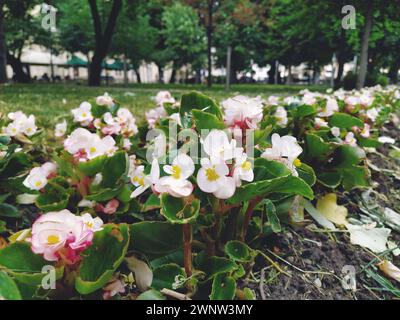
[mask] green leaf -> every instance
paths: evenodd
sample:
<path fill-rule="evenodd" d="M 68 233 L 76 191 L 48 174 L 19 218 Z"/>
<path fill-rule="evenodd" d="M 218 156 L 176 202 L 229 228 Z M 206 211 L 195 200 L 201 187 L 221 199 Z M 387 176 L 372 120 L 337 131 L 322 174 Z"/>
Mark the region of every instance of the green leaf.
<path fill-rule="evenodd" d="M 142 293 L 138 296 L 136 300 L 166 300 L 166 297 L 158 291 L 154 290 L 149 290 Z"/>
<path fill-rule="evenodd" d="M 187 202 L 181 198 L 176 198 L 166 193 L 161 196 L 161 213 L 166 219 L 172 223 L 185 224 L 189 223 L 195 220 L 199 214 L 200 206 L 200 200 L 195 199 L 191 202 Z"/>
<path fill-rule="evenodd" d="M 47 275 L 47 273 L 42 273 L 43 267 L 49 265 L 53 265 L 51 262 L 44 260 L 42 256 L 33 253 L 28 243 L 22 242 L 15 242 L 0 250 L 0 266 L 5 268 L 5 271 L 13 276 L 17 280 L 25 284 L 37 286 L 41 284 L 43 277 Z M 59 279 L 63 274 L 63 267 L 56 269 L 56 279 Z"/>
<path fill-rule="evenodd" d="M 263 202 L 267 218 L 273 232 L 277 233 L 281 231 L 281 225 L 278 217 L 276 211 L 276 209 L 273 203 L 268 199 L 264 199 Z"/>
<path fill-rule="evenodd" d="M 314 171 L 313 168 L 304 163 L 300 163 L 302 164 L 298 167 L 296 167 L 296 171 L 298 172 L 299 177 L 305 181 L 308 185 L 312 186 L 315 184 L 316 180 L 316 176 Z"/>
<path fill-rule="evenodd" d="M 300 178 L 290 175 L 281 177 L 269 180 L 265 180 L 251 183 L 245 185 L 237 189 L 233 197 L 232 197 L 227 201 L 233 204 L 239 203 L 243 201 L 247 201 L 252 199 L 258 196 L 264 196 L 270 193 L 281 193 L 290 195 L 294 194 L 303 196 L 309 199 L 313 199 L 314 195 L 312 190 L 310 186 Z"/>
<path fill-rule="evenodd" d="M 365 187 L 369 186 L 368 178 L 369 176 L 368 170 L 365 167 L 361 166 L 350 166 L 352 167 L 345 168 L 341 168 L 340 170 L 342 174 L 342 183 L 344 188 L 349 191 L 350 190 L 356 187 Z"/>
<path fill-rule="evenodd" d="M 233 261 L 244 262 L 250 262 L 252 259 L 251 253 L 251 249 L 244 243 L 240 241 L 234 240 L 228 242 L 225 246 L 225 252 Z"/>
<path fill-rule="evenodd" d="M 180 110 L 179 110 L 181 117 L 185 117 L 185 113 L 190 113 L 194 109 L 198 109 L 215 115 L 217 118 L 222 119 L 222 113 L 219 107 L 214 100 L 199 92 L 194 91 L 187 94 L 182 95 Z"/>
<path fill-rule="evenodd" d="M 360 146 L 366 148 L 376 148 L 380 146 L 381 146 L 381 144 L 378 140 L 371 138 L 364 138 L 360 136 L 360 137 L 357 138 L 358 144 Z"/>
<path fill-rule="evenodd" d="M 201 271 L 205 272 L 206 276 L 206 280 L 208 280 L 212 278 L 216 275 L 222 273 L 226 273 L 234 271 L 237 267 L 237 264 L 233 261 L 229 259 L 221 257 L 213 256 L 206 259 L 205 260 L 199 267 Z"/>
<path fill-rule="evenodd" d="M 164 288 L 171 289 L 173 289 L 173 283 L 175 282 L 175 278 L 178 276 L 186 277 L 186 275 L 182 268 L 179 265 L 175 264 L 166 264 L 161 266 L 154 269 L 153 272 L 153 281 L 151 286 L 156 289 L 160 290 Z"/>
<path fill-rule="evenodd" d="M 106 201 L 114 198 L 123 190 L 123 186 L 119 186 L 116 188 L 108 188 L 102 189 L 93 194 L 87 195 L 85 198 L 85 199 L 93 201 Z"/>
<path fill-rule="evenodd" d="M 91 110 L 91 112 L 94 118 L 101 118 L 105 113 L 109 112 L 108 107 L 105 105 L 99 106 L 101 105 L 93 104 Z"/>
<path fill-rule="evenodd" d="M 128 166 L 128 158 L 127 153 L 121 151 L 116 153 L 111 157 L 107 158 L 103 167 L 102 172 L 102 180 L 101 185 L 107 188 L 113 188 L 121 178 L 127 174 Z"/>
<path fill-rule="evenodd" d="M 105 162 L 107 160 L 107 156 L 106 155 L 102 155 L 88 161 L 82 162 L 78 162 L 77 166 L 78 170 L 82 172 L 84 175 L 89 176 L 93 176 L 101 172 Z"/>
<path fill-rule="evenodd" d="M 359 164 L 366 157 L 365 152 L 364 150 L 356 146 L 345 145 L 341 145 L 336 151 L 334 155 L 334 164 L 335 166 L 344 168 Z"/>
<path fill-rule="evenodd" d="M 0 300 L 22 300 L 21 295 L 17 286 L 12 278 L 8 276 L 5 272 L 1 271 L 0 272 Z"/>
<path fill-rule="evenodd" d="M 317 111 L 315 107 L 311 105 L 301 105 L 293 109 L 293 117 L 298 118 L 302 118 L 316 113 Z"/>
<path fill-rule="evenodd" d="M 311 159 L 316 158 L 319 162 L 323 162 L 325 158 L 326 159 L 328 155 L 334 151 L 335 147 L 333 144 L 325 142 L 322 138 L 314 134 L 308 133 L 310 134 L 306 134 L 306 157 Z"/>
<path fill-rule="evenodd" d="M 335 127 L 347 129 L 351 129 L 354 125 L 355 126 L 362 128 L 364 124 L 363 125 L 363 121 L 355 117 L 345 113 L 335 113 L 330 119 L 329 123 L 330 127 Z"/>
<path fill-rule="evenodd" d="M 131 237 L 130 250 L 134 250 L 144 254 L 152 258 L 163 256 L 176 251 L 182 247 L 183 241 L 182 226 L 175 224 L 171 224 L 167 222 L 153 221 L 144 221 L 130 225 Z"/>
<path fill-rule="evenodd" d="M 287 166 L 280 162 L 271 160 L 268 160 L 264 158 L 257 158 L 254 163 L 255 181 L 263 180 L 267 180 L 275 178 L 289 175 L 291 173 L 290 169 L 287 168 Z"/>
<path fill-rule="evenodd" d="M 236 290 L 236 282 L 234 278 L 228 275 L 224 274 L 219 274 L 213 279 L 212 289 L 210 297 L 211 300 L 233 300 L 235 296 Z"/>
<path fill-rule="evenodd" d="M 216 115 L 206 112 L 199 110 L 192 110 L 192 112 L 194 119 L 195 125 L 198 131 L 204 129 L 212 130 L 213 129 L 225 129 L 226 127 L 222 120 L 219 119 Z"/>
<path fill-rule="evenodd" d="M 17 218 L 22 216 L 22 212 L 19 211 L 16 207 L 6 203 L 0 203 L 0 216 L 4 217 Z"/>
<path fill-rule="evenodd" d="M 160 208 L 161 207 L 161 203 L 159 198 L 157 195 L 153 194 L 151 194 L 146 201 L 143 206 L 143 207 L 142 211 L 144 212 Z"/>
<path fill-rule="evenodd" d="M 342 178 L 340 172 L 324 172 L 320 174 L 318 174 L 318 182 L 327 187 L 334 188 L 335 188 L 340 185 Z"/>
<path fill-rule="evenodd" d="M 78 292 L 82 294 L 88 294 L 102 288 L 112 277 L 115 271 L 119 266 L 123 260 L 127 251 L 129 243 L 129 227 L 125 224 L 116 225 L 114 224 L 106 224 L 102 230 L 95 233 L 92 245 L 82 253 L 83 259 L 81 266 L 79 270 L 79 274 L 75 282 L 75 287 Z"/>
<path fill-rule="evenodd" d="M 70 193 L 64 187 L 57 183 L 59 181 L 55 180 L 50 180 L 44 189 L 44 192 L 39 194 L 35 202 L 38 208 L 45 212 L 58 211 L 66 208 L 68 204 L 70 197 Z"/>

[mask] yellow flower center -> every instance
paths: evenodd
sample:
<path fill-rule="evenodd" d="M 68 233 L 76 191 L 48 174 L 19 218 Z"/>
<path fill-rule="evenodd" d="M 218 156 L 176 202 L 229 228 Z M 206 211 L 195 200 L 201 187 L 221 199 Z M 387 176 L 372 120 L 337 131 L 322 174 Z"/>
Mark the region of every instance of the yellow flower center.
<path fill-rule="evenodd" d="M 301 162 L 299 159 L 295 159 L 293 162 L 294 166 L 299 167 L 300 167 L 302 163 Z"/>
<path fill-rule="evenodd" d="M 206 176 L 209 181 L 216 181 L 220 177 L 217 173 L 214 167 L 212 168 L 207 168 L 206 171 Z"/>
<path fill-rule="evenodd" d="M 170 175 L 176 179 L 179 179 L 181 174 L 181 168 L 179 166 L 175 165 L 172 166 L 172 172 L 174 172 Z"/>
<path fill-rule="evenodd" d="M 248 161 L 244 161 L 246 162 L 243 162 L 241 166 L 244 170 L 248 171 L 251 170 L 251 166 L 252 167 L 250 162 Z"/>
<path fill-rule="evenodd" d="M 87 117 L 87 113 L 82 113 L 82 117 Z"/>
<path fill-rule="evenodd" d="M 48 235 L 47 242 L 50 246 L 51 245 L 57 244 L 60 240 L 60 238 L 56 235 L 50 235 L 49 237 Z"/>
<path fill-rule="evenodd" d="M 91 153 L 95 153 L 97 151 L 96 147 L 91 147 L 90 150 Z"/>
<path fill-rule="evenodd" d="M 86 224 L 89 228 L 93 228 L 93 223 L 91 222 L 86 222 Z"/>
<path fill-rule="evenodd" d="M 42 184 L 42 182 L 40 181 L 36 181 L 35 184 L 36 187 L 40 187 Z"/>
<path fill-rule="evenodd" d="M 133 182 L 135 182 L 142 186 L 144 186 L 144 177 L 140 177 L 136 176 L 132 178 Z"/>

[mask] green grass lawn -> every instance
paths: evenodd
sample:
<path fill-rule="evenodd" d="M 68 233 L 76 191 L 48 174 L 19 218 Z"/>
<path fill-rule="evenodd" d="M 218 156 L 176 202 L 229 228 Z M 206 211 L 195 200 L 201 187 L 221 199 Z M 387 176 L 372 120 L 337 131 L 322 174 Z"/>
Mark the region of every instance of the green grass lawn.
<path fill-rule="evenodd" d="M 37 117 L 39 125 L 45 127 L 51 126 L 57 121 L 60 116 L 68 115 L 71 109 L 77 107 L 83 101 L 90 99 L 107 92 L 121 103 L 121 105 L 130 109 L 136 117 L 140 120 L 144 119 L 144 111 L 154 107 L 154 102 L 151 98 L 160 90 L 169 90 L 177 100 L 182 94 L 194 90 L 201 91 L 219 101 L 231 96 L 238 94 L 253 96 L 260 95 L 265 98 L 272 94 L 281 95 L 293 94 L 304 88 L 308 88 L 312 90 L 324 91 L 328 87 L 320 86 L 303 86 L 295 85 L 291 86 L 281 85 L 246 84 L 242 85 L 233 85 L 230 91 L 225 91 L 223 85 L 214 85 L 211 89 L 205 86 L 195 85 L 167 85 L 153 84 L 131 85 L 128 87 L 114 86 L 104 87 L 89 87 L 81 85 L 67 84 L 29 84 L 25 85 L 14 84 L 0 86 L 0 112 L 5 113 L 13 111 L 21 110 L 29 114 L 33 113 Z"/>

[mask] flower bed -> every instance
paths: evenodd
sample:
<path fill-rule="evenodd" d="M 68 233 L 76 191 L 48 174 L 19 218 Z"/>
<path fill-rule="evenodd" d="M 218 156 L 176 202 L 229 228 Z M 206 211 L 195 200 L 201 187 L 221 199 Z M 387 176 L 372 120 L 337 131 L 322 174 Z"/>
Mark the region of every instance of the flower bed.
<path fill-rule="evenodd" d="M 364 227 L 349 223 L 343 208 L 337 205 L 335 191 L 366 187 L 372 182 L 366 160 L 366 151 L 386 143 L 393 143 L 391 138 L 380 136 L 380 128 L 400 105 L 400 90 L 396 87 L 375 87 L 356 92 L 335 91 L 324 94 L 305 91 L 290 97 L 271 97 L 267 100 L 238 96 L 225 100 L 219 105 L 209 97 L 196 92 L 183 95 L 179 103 L 165 90 L 156 96 L 156 108 L 146 112 L 147 124 L 137 124 L 130 111 L 121 106 L 107 94 L 85 102 L 72 111 L 71 118 L 60 121 L 50 136 L 36 127 L 34 115 L 28 116 L 19 111 L 0 119 L 0 157 L 0 232 L 9 238 L 1 243 L 0 258 L 1 276 L 7 279 L 0 287 L 0 296 L 7 298 L 70 298 L 85 296 L 93 298 L 162 299 L 167 298 L 255 299 L 255 292 L 243 284 L 250 273 L 257 257 L 268 258 L 260 249 L 270 234 L 280 232 L 284 223 L 301 223 L 304 219 L 304 209 L 324 228 L 343 228 L 354 234 Z M 334 205 L 342 213 L 332 216 L 324 213 Z M 368 248 L 376 252 L 385 250 L 381 245 Z M 26 208 L 33 212 L 26 216 Z"/>

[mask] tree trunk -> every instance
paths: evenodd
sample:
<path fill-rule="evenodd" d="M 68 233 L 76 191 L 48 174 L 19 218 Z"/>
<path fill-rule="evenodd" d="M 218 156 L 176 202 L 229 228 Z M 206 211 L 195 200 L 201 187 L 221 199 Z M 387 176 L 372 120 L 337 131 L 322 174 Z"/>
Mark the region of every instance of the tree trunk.
<path fill-rule="evenodd" d="M 158 81 L 161 84 L 165 83 L 164 82 L 164 70 L 163 66 L 159 65 L 157 65 L 158 71 L 158 76 L 159 74 Z"/>
<path fill-rule="evenodd" d="M 288 76 L 286 80 L 286 84 L 289 85 L 293 84 L 292 83 L 292 70 L 291 70 L 292 68 L 290 64 L 287 66 L 288 70 Z"/>
<path fill-rule="evenodd" d="M 6 56 L 7 54 L 5 42 L 4 25 L 4 17 L 3 12 L 4 0 L 0 0 L 0 84 L 3 83 L 7 82 L 7 72 L 6 68 L 7 62 L 7 58 Z"/>
<path fill-rule="evenodd" d="M 90 65 L 89 78 L 89 86 L 99 86 L 101 81 L 100 77 L 101 75 L 101 65 L 107 54 L 115 27 L 118 16 L 121 10 L 122 4 L 122 0 L 114 0 L 108 19 L 106 27 L 103 34 L 100 16 L 98 10 L 96 0 L 87 0 L 89 1 L 95 34 L 95 49 L 93 57 Z"/>
<path fill-rule="evenodd" d="M 390 80 L 392 84 L 397 84 L 398 80 L 398 74 L 400 67 L 400 59 L 396 59 L 392 64 L 389 70 L 389 71 L 388 75 Z"/>
<path fill-rule="evenodd" d="M 124 55 L 123 61 L 123 65 L 124 81 L 124 86 L 128 86 L 129 82 L 128 73 L 128 65 L 126 57 Z"/>
<path fill-rule="evenodd" d="M 141 82 L 141 78 L 140 74 L 139 69 L 134 69 L 134 71 L 136 75 L 137 81 L 139 84 L 143 82 Z"/>
<path fill-rule="evenodd" d="M 6 59 L 11 66 L 13 70 L 14 74 L 13 78 L 14 78 L 16 82 L 25 83 L 29 83 L 30 79 L 29 75 L 24 72 L 23 65 L 20 59 L 15 57 L 8 53 L 7 54 Z"/>
<path fill-rule="evenodd" d="M 357 79 L 356 88 L 360 89 L 364 86 L 367 73 L 368 63 L 368 54 L 369 40 L 372 27 L 373 17 L 373 7 L 374 6 L 370 5 L 367 10 L 362 38 L 361 46 L 360 61 L 360 67 Z"/>
<path fill-rule="evenodd" d="M 343 75 L 345 60 L 342 55 L 338 54 L 338 58 L 337 56 L 338 62 L 338 73 L 336 78 L 335 79 L 334 84 L 334 88 L 337 89 L 340 87 L 341 83 L 341 79 Z"/>
<path fill-rule="evenodd" d="M 169 83 L 174 84 L 176 81 L 176 75 L 177 71 L 175 65 L 176 64 L 173 64 L 172 69 L 171 77 Z"/>
<path fill-rule="evenodd" d="M 213 8 L 214 0 L 208 0 L 208 17 L 207 38 L 207 50 L 208 68 L 208 72 L 207 83 L 208 87 L 212 87 L 212 54 L 211 56 L 212 43 L 213 21 Z"/>
<path fill-rule="evenodd" d="M 270 70 L 268 72 L 268 84 L 274 84 L 275 82 L 276 63 L 275 60 L 269 62 L 270 66 Z"/>

